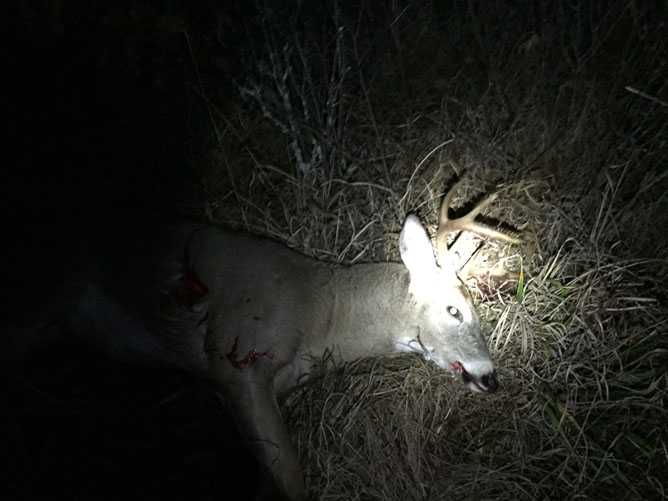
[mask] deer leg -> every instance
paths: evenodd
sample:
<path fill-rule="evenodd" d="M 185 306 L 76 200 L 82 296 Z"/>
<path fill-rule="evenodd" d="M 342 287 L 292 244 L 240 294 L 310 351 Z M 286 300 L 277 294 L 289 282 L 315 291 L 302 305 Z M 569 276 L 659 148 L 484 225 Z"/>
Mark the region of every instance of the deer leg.
<path fill-rule="evenodd" d="M 270 475 L 273 481 L 274 488 L 289 500 L 301 500 L 306 498 L 303 476 L 295 449 L 282 419 L 273 387 L 273 377 L 271 377 L 271 361 L 258 360 L 252 365 L 242 368 L 235 367 L 224 357 L 214 356 L 210 358 L 212 375 L 219 386 L 226 403 L 230 409 L 244 440 L 247 441 L 259 463 Z M 271 499 L 276 499 L 275 494 L 264 493 Z"/>

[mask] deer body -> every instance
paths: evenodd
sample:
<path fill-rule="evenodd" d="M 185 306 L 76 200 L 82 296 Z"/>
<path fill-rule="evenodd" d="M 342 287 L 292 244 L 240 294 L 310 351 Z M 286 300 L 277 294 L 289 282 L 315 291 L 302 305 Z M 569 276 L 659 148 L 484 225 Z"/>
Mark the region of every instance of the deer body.
<path fill-rule="evenodd" d="M 395 351 L 393 332 L 386 327 L 390 324 L 396 326 L 402 321 L 401 310 L 406 311 L 408 278 L 405 268 L 397 264 L 367 264 L 350 267 L 328 265 L 305 257 L 271 241 L 234 235 L 210 229 L 193 240 L 193 263 L 196 274 L 202 279 L 209 290 L 214 291 L 210 299 L 209 326 L 219 349 L 227 354 L 238 333 L 244 333 L 239 339 L 238 352 L 245 353 L 252 349 L 272 354 L 263 362 L 273 365 L 278 372 L 277 390 L 280 394 L 288 391 L 309 373 L 310 357 L 320 357 L 328 348 L 344 361 L 367 355 L 386 354 Z M 222 264 L 217 249 L 235 248 L 236 254 Z"/>
<path fill-rule="evenodd" d="M 428 235 L 415 216 L 407 217 L 400 236 L 401 263 L 364 264 L 347 267 L 317 262 L 273 241 L 226 231 L 207 225 L 183 225 L 168 231 L 165 238 L 133 239 L 129 248 L 111 252 L 90 277 L 80 282 L 70 308 L 69 323 L 72 329 L 114 356 L 180 367 L 213 378 L 231 409 L 242 432 L 278 488 L 290 500 L 304 497 L 304 486 L 298 459 L 280 414 L 277 398 L 307 379 L 313 359 L 320 357 L 329 349 L 337 359 L 347 360 L 402 351 L 417 351 L 440 366 L 460 374 L 472 390 L 490 392 L 496 389 L 495 371 L 469 293 L 445 259 L 439 267 Z"/>

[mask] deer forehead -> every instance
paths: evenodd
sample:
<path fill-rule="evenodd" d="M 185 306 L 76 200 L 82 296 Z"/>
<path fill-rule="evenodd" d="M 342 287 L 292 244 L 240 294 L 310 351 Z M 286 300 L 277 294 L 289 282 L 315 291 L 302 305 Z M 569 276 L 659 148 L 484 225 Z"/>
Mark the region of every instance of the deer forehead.
<path fill-rule="evenodd" d="M 454 281 L 444 277 L 434 276 L 428 279 L 420 280 L 411 280 L 410 291 L 419 306 L 436 322 L 452 317 L 456 320 L 459 316 L 461 321 L 468 322 L 476 318 L 475 310 L 468 289 L 458 280 Z"/>
<path fill-rule="evenodd" d="M 410 283 L 410 292 L 420 300 L 428 302 L 436 301 L 442 303 L 450 301 L 453 302 L 459 301 L 470 302 L 470 295 L 467 288 L 458 278 L 455 274 L 446 271 L 436 267 L 431 273 L 411 276 Z"/>

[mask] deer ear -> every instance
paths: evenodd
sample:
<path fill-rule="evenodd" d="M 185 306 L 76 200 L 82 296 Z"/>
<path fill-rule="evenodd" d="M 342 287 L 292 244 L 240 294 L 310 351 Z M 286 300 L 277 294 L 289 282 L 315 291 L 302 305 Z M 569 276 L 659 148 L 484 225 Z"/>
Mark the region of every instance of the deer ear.
<path fill-rule="evenodd" d="M 416 216 L 411 214 L 407 216 L 399 237 L 399 248 L 401 257 L 403 262 L 410 272 L 411 277 L 424 276 L 436 271 L 437 266 L 432 245 L 426 231 Z"/>

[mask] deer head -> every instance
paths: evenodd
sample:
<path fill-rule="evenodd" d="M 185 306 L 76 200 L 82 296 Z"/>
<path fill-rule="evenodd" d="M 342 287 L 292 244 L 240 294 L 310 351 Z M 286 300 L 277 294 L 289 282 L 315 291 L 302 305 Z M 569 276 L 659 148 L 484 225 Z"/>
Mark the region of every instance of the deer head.
<path fill-rule="evenodd" d="M 476 216 L 497 197 L 493 194 L 483 200 L 464 216 L 454 219 L 448 217 L 449 205 L 457 183 L 446 195 L 441 206 L 439 226 L 436 236 L 436 253 L 425 229 L 416 216 L 410 215 L 406 218 L 400 236 L 399 246 L 401 257 L 410 274 L 409 290 L 414 300 L 417 314 L 415 336 L 400 340 L 401 349 L 420 352 L 427 360 L 432 360 L 439 366 L 461 375 L 464 382 L 471 390 L 492 393 L 498 388 L 496 372 L 480 327 L 480 322 L 467 287 L 460 278 L 447 245 L 447 237 L 450 232 L 461 231 L 471 231 L 483 236 L 517 244 L 520 240 L 475 221 Z"/>

